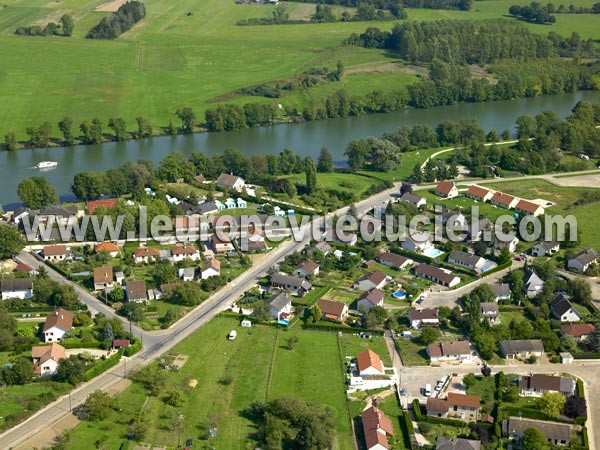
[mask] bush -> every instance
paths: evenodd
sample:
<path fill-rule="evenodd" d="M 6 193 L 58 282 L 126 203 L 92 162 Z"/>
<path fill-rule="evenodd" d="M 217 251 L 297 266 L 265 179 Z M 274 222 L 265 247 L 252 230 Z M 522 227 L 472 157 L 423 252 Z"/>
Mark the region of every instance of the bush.
<path fill-rule="evenodd" d="M 122 353 L 120 349 L 116 354 L 98 363 L 94 366 L 85 372 L 84 377 L 85 381 L 88 381 L 104 372 L 109 369 L 117 365 L 120 360 Z"/>
<path fill-rule="evenodd" d="M 142 349 L 142 345 L 140 340 L 134 340 L 132 344 L 124 349 L 123 355 L 128 357 L 132 356 L 138 352 Z"/>
<path fill-rule="evenodd" d="M 417 422 L 420 422 L 424 420 L 423 414 L 422 410 L 421 405 L 418 399 L 414 399 L 412 403 L 412 406 L 415 417 Z"/>
<path fill-rule="evenodd" d="M 423 433 L 427 433 L 431 431 L 432 427 L 431 423 L 425 422 L 420 422 L 418 426 L 420 431 Z"/>

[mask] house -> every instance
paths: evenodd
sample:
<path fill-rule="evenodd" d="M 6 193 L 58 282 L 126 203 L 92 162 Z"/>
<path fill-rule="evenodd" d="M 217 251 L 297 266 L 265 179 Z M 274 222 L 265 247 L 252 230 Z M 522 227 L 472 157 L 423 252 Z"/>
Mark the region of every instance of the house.
<path fill-rule="evenodd" d="M 515 237 L 511 239 L 504 240 L 499 238 L 498 236 L 494 236 L 494 241 L 493 245 L 495 250 L 499 252 L 503 250 L 504 248 L 508 248 L 509 252 L 513 253 L 517 251 L 517 246 L 519 243 L 519 239 Z"/>
<path fill-rule="evenodd" d="M 470 185 L 466 192 L 466 196 L 474 200 L 484 202 L 490 201 L 494 194 L 494 192 L 490 190 L 477 185 Z"/>
<path fill-rule="evenodd" d="M 488 262 L 486 259 L 480 256 L 462 251 L 458 250 L 453 250 L 450 254 L 448 258 L 449 263 L 475 271 L 480 271 Z"/>
<path fill-rule="evenodd" d="M 312 289 L 312 284 L 305 279 L 287 275 L 282 273 L 277 273 L 271 276 L 270 283 L 271 288 L 280 289 L 290 292 L 295 295 L 302 296 Z"/>
<path fill-rule="evenodd" d="M 515 207 L 519 200 L 519 199 L 511 195 L 506 194 L 501 192 L 496 192 L 490 200 L 490 203 L 496 206 L 507 209 L 511 209 Z"/>
<path fill-rule="evenodd" d="M 349 310 L 347 304 L 340 302 L 332 301 L 323 299 L 319 299 L 316 303 L 322 313 L 322 318 L 327 320 L 331 320 L 337 322 L 344 323 L 347 319 L 348 314 Z"/>
<path fill-rule="evenodd" d="M 380 290 L 376 288 L 364 292 L 359 298 L 357 302 L 357 310 L 367 312 L 374 306 L 382 307 L 384 302 L 384 293 Z"/>
<path fill-rule="evenodd" d="M 377 289 L 381 289 L 385 286 L 386 282 L 386 274 L 378 270 L 375 270 L 364 274 L 356 280 L 353 287 L 358 290 L 364 291 L 368 291 L 375 288 Z"/>
<path fill-rule="evenodd" d="M 54 342 L 48 346 L 33 346 L 31 350 L 34 369 L 34 373 L 38 376 L 49 376 L 55 374 L 60 361 L 67 358 L 65 350 L 66 349 L 59 344 Z"/>
<path fill-rule="evenodd" d="M 414 261 L 407 257 L 390 252 L 383 252 L 376 257 L 376 259 L 380 264 L 400 270 L 405 268 L 414 263 Z"/>
<path fill-rule="evenodd" d="M 522 375 L 519 381 L 519 385 L 521 389 L 521 394 L 525 396 L 541 396 L 548 392 L 558 392 L 568 396 L 573 395 L 575 391 L 576 384 L 574 379 L 569 377 L 556 376 L 541 374 L 533 374 L 529 375 Z"/>
<path fill-rule="evenodd" d="M 558 319 L 562 322 L 576 322 L 581 321 L 582 317 L 579 312 L 575 309 L 566 297 L 562 294 L 558 294 L 550 303 L 550 309 L 554 317 Z"/>
<path fill-rule="evenodd" d="M 358 234 L 354 233 L 342 231 L 338 232 L 334 230 L 333 235 L 334 233 L 334 242 L 340 244 L 351 246 L 355 246 L 358 241 Z"/>
<path fill-rule="evenodd" d="M 120 250 L 119 246 L 111 242 L 103 242 L 95 246 L 95 252 L 99 254 L 103 253 L 107 254 L 113 258 L 118 256 Z"/>
<path fill-rule="evenodd" d="M 209 278 L 213 276 L 219 276 L 220 272 L 221 264 L 219 260 L 215 258 L 212 258 L 202 264 L 200 269 L 201 273 L 201 279 L 204 280 Z"/>
<path fill-rule="evenodd" d="M 219 207 L 215 201 L 211 201 L 213 202 L 204 202 L 197 205 L 196 210 L 196 214 L 200 215 L 201 216 L 208 216 L 208 215 L 216 213 L 220 211 Z"/>
<path fill-rule="evenodd" d="M 441 197 L 450 199 L 458 196 L 458 190 L 455 184 L 447 181 L 440 181 L 437 185 L 435 189 L 435 194 Z"/>
<path fill-rule="evenodd" d="M 34 268 L 27 264 L 23 263 L 18 263 L 20 264 L 17 264 L 14 270 L 14 272 L 18 272 L 30 275 L 31 276 L 37 275 L 38 272 Z"/>
<path fill-rule="evenodd" d="M 194 281 L 195 277 L 195 268 L 191 267 L 186 267 L 188 268 L 180 268 L 178 271 L 178 275 L 181 280 L 185 282 L 188 281 Z"/>
<path fill-rule="evenodd" d="M 461 280 L 458 276 L 455 275 L 451 272 L 445 269 L 441 269 L 427 264 L 421 264 L 414 269 L 415 275 L 419 276 L 432 281 L 443 286 L 451 287 L 455 286 L 459 284 Z"/>
<path fill-rule="evenodd" d="M 147 294 L 146 285 L 145 281 L 141 280 L 131 280 L 126 283 L 127 300 L 131 302 L 141 303 L 142 302 L 146 302 L 147 298 Z"/>
<path fill-rule="evenodd" d="M 388 436 L 394 436 L 393 426 L 391 420 L 382 412 L 373 405 L 361 413 L 361 418 L 366 446 L 366 450 L 387 450 L 390 448 Z"/>
<path fill-rule="evenodd" d="M 449 410 L 449 406 L 447 400 L 433 397 L 428 397 L 426 405 L 426 412 L 427 416 L 434 417 L 446 418 Z"/>
<path fill-rule="evenodd" d="M 211 247 L 216 254 L 223 254 L 235 251 L 235 247 L 231 241 L 222 240 L 218 237 L 216 233 L 211 235 L 210 241 Z"/>
<path fill-rule="evenodd" d="M 113 266 L 104 266 L 102 267 L 97 267 L 93 269 L 94 290 L 97 291 L 103 290 L 112 286 L 113 284 Z"/>
<path fill-rule="evenodd" d="M 87 210 L 90 215 L 94 214 L 96 209 L 102 207 L 107 210 L 115 208 L 118 204 L 119 199 L 115 198 L 108 198 L 110 199 L 105 199 L 88 201 L 86 207 L 87 205 Z"/>
<path fill-rule="evenodd" d="M 117 350 L 124 347 L 129 347 L 130 345 L 130 340 L 128 339 L 114 339 L 112 343 L 112 348 L 116 350 Z"/>
<path fill-rule="evenodd" d="M 318 275 L 319 271 L 319 264 L 313 261 L 304 261 L 299 264 L 296 267 L 293 274 L 298 277 L 306 277 L 310 275 Z"/>
<path fill-rule="evenodd" d="M 266 304 L 270 309 L 270 313 L 276 320 L 285 319 L 291 314 L 292 308 L 292 302 L 290 297 L 282 291 L 278 291 L 271 296 L 266 302 Z"/>
<path fill-rule="evenodd" d="M 40 208 L 38 215 L 39 221 L 43 223 L 50 223 L 54 222 L 63 226 L 77 224 L 79 212 L 77 206 L 69 207 L 65 207 L 58 205 L 54 206 L 44 206 Z"/>
<path fill-rule="evenodd" d="M 233 209 L 237 208 L 237 206 L 236 201 L 232 198 L 227 198 L 225 201 L 225 205 L 226 209 Z"/>
<path fill-rule="evenodd" d="M 19 299 L 23 300 L 26 299 L 31 299 L 33 296 L 33 280 L 30 278 L 6 278 L 0 280 L 0 286 L 1 298 L 2 300 Z"/>
<path fill-rule="evenodd" d="M 68 252 L 68 248 L 64 245 L 50 245 L 48 246 L 44 246 L 42 253 L 45 261 L 50 261 L 54 262 L 66 260 Z"/>
<path fill-rule="evenodd" d="M 201 258 L 198 249 L 193 246 L 186 246 L 178 245 L 171 248 L 171 253 L 173 261 L 176 262 L 182 261 L 188 259 L 193 261 L 197 261 Z"/>
<path fill-rule="evenodd" d="M 30 208 L 20 207 L 22 208 L 18 208 L 13 212 L 11 222 L 17 225 L 21 224 L 24 220 L 28 218 L 31 212 Z"/>
<path fill-rule="evenodd" d="M 401 248 L 410 252 L 423 254 L 430 250 L 434 249 L 434 245 L 431 238 L 431 234 L 425 231 L 419 232 L 412 230 L 411 231 L 404 241 L 401 242 Z"/>
<path fill-rule="evenodd" d="M 368 348 L 357 355 L 357 368 L 360 376 L 379 375 L 385 375 L 385 372 L 383 364 L 378 354 Z"/>
<path fill-rule="evenodd" d="M 525 276 L 524 289 L 526 293 L 529 298 L 533 298 L 541 292 L 544 286 L 544 281 L 540 278 L 531 270 L 525 270 Z"/>
<path fill-rule="evenodd" d="M 465 341 L 455 341 L 451 342 L 439 342 L 430 344 L 427 348 L 427 352 L 430 358 L 432 364 L 447 361 L 455 361 L 466 362 L 472 360 L 472 356 L 469 342 Z"/>
<path fill-rule="evenodd" d="M 481 442 L 477 440 L 442 436 L 438 436 L 436 444 L 436 450 L 481 450 Z"/>
<path fill-rule="evenodd" d="M 411 328 L 415 329 L 419 329 L 423 326 L 440 326 L 439 315 L 438 309 L 434 308 L 428 308 L 426 309 L 410 309 L 408 316 L 409 323 Z"/>
<path fill-rule="evenodd" d="M 589 248 L 581 252 L 572 258 L 568 259 L 567 267 L 570 269 L 574 269 L 583 272 L 587 271 L 590 266 L 597 263 L 598 256 L 598 252 L 593 248 Z"/>
<path fill-rule="evenodd" d="M 237 199 L 236 197 L 237 208 L 246 208 L 247 206 L 247 202 L 243 199 L 238 197 Z"/>
<path fill-rule="evenodd" d="M 265 241 L 264 237 L 260 235 L 255 235 L 251 238 L 245 236 L 240 238 L 239 243 L 239 247 L 241 251 L 245 252 L 249 252 L 253 253 L 266 251 L 268 248 Z"/>
<path fill-rule="evenodd" d="M 440 214 L 443 224 L 447 224 L 450 227 L 455 230 L 463 230 L 467 228 L 467 220 L 464 214 L 458 211 L 453 210 L 445 209 Z"/>
<path fill-rule="evenodd" d="M 495 294 L 496 296 L 495 301 L 504 300 L 508 300 L 510 299 L 512 294 L 510 288 L 510 286 L 506 283 L 500 283 L 502 284 L 497 284 L 489 285 L 491 289 Z"/>
<path fill-rule="evenodd" d="M 425 198 L 414 194 L 412 193 L 406 192 L 400 197 L 399 201 L 409 203 L 413 205 L 418 208 L 425 206 L 427 202 Z"/>
<path fill-rule="evenodd" d="M 327 255 L 333 251 L 333 249 L 328 243 L 324 241 L 319 241 L 321 242 L 316 243 L 309 251 L 308 253 L 312 253 L 313 251 L 317 250 L 323 253 L 323 255 Z"/>
<path fill-rule="evenodd" d="M 583 324 L 562 324 L 560 327 L 562 335 L 566 335 L 571 336 L 580 342 L 584 342 L 596 331 L 596 327 L 593 324 L 587 323 Z"/>
<path fill-rule="evenodd" d="M 544 347 L 541 340 L 533 340 L 510 340 L 500 341 L 499 345 L 501 354 L 507 359 L 528 358 L 532 356 L 539 357 L 544 356 Z"/>
<path fill-rule="evenodd" d="M 245 180 L 241 177 L 230 174 L 223 173 L 216 179 L 216 185 L 222 189 L 227 190 L 240 192 L 244 189 L 245 185 Z"/>
<path fill-rule="evenodd" d="M 125 278 L 124 272 L 123 271 L 119 271 L 114 274 L 115 278 L 115 282 L 119 285 L 122 285 Z"/>
<path fill-rule="evenodd" d="M 156 261 L 160 256 L 160 252 L 157 248 L 144 247 L 140 247 L 134 251 L 134 262 L 137 264 L 144 263 L 148 263 Z"/>
<path fill-rule="evenodd" d="M 534 245 L 531 249 L 531 255 L 535 257 L 541 257 L 551 255 L 559 251 L 561 245 L 557 241 L 551 240 L 553 241 L 541 241 Z"/>
<path fill-rule="evenodd" d="M 527 429 L 534 428 L 540 431 L 544 436 L 548 442 L 554 445 L 570 446 L 571 438 L 571 425 L 554 422 L 531 419 L 527 419 L 519 417 L 511 417 L 507 420 L 503 420 L 502 425 L 502 432 L 504 436 L 516 441 L 520 444 Z"/>
<path fill-rule="evenodd" d="M 57 342 L 63 339 L 65 334 L 72 329 L 73 324 L 74 314 L 60 307 L 58 310 L 51 313 L 46 317 L 42 330 L 44 342 Z"/>
<path fill-rule="evenodd" d="M 480 304 L 480 316 L 481 320 L 487 319 L 491 324 L 495 324 L 499 322 L 499 308 L 497 303 L 493 302 L 484 302 Z"/>
<path fill-rule="evenodd" d="M 532 202 L 526 200 L 520 199 L 514 208 L 521 213 L 527 215 L 532 215 L 535 217 L 544 214 L 545 210 L 542 206 Z"/>
<path fill-rule="evenodd" d="M 449 408 L 449 416 L 459 418 L 466 422 L 478 420 L 480 408 L 480 397 L 478 396 L 461 394 L 453 392 L 447 394 L 447 400 Z"/>

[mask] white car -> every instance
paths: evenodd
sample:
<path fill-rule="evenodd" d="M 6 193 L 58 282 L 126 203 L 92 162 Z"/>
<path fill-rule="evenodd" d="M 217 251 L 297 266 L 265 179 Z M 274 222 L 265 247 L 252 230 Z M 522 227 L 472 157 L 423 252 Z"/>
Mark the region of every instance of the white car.
<path fill-rule="evenodd" d="M 235 340 L 237 335 L 237 334 L 236 330 L 233 330 L 229 333 L 228 338 L 230 340 Z"/>
<path fill-rule="evenodd" d="M 426 384 L 424 390 L 424 394 L 426 397 L 430 397 L 432 395 L 431 384 Z"/>

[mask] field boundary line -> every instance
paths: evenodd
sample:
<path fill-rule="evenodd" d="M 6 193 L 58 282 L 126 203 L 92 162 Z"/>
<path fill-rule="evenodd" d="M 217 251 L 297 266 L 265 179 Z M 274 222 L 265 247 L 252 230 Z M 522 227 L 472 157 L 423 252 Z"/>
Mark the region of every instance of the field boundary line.
<path fill-rule="evenodd" d="M 136 71 L 139 71 L 141 59 L 142 50 L 143 46 L 142 42 L 139 42 L 137 47 L 136 60 Z"/>
<path fill-rule="evenodd" d="M 266 386 L 265 401 L 268 401 L 271 387 L 273 369 L 275 364 L 275 357 L 278 344 L 279 333 L 279 329 L 277 329 L 271 358 L 271 362 L 268 373 Z"/>
<path fill-rule="evenodd" d="M 341 372 L 342 370 L 342 378 L 347 411 L 350 422 L 354 449 L 358 450 L 358 443 L 356 437 L 356 431 L 354 426 L 354 422 L 350 406 L 350 401 L 346 393 L 345 376 L 346 372 L 345 359 L 345 353 L 343 352 L 343 348 L 342 339 L 343 333 L 339 332 L 337 338 L 338 344 L 338 350 Z"/>

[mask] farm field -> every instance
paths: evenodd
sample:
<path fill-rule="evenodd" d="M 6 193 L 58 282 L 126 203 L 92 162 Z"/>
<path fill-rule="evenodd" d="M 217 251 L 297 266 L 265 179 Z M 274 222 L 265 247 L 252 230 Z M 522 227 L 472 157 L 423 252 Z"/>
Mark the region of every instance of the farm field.
<path fill-rule="evenodd" d="M 0 74 L 0 136 L 12 130 L 23 140 L 25 128 L 48 120 L 57 132 L 55 124 L 66 115 L 72 116 L 75 124 L 98 117 L 106 124 L 110 117 L 124 117 L 131 131 L 136 116 L 143 115 L 157 128 L 166 126 L 179 107 L 192 106 L 200 119 L 211 100 L 253 84 L 294 76 L 311 67 L 334 67 L 338 60 L 342 60 L 349 74 L 342 81 L 299 92 L 280 100 L 287 106 L 300 108 L 312 99 L 318 98 L 343 86 L 352 94 L 360 94 L 375 89 L 390 90 L 416 81 L 416 75 L 400 66 L 390 70 L 398 58 L 382 50 L 342 47 L 341 42 L 353 32 L 359 33 L 372 26 L 390 30 L 394 22 L 350 22 L 270 26 L 235 26 L 238 20 L 272 15 L 272 5 L 237 5 L 232 1 L 209 0 L 199 3 L 187 0 L 175 3 L 164 0 L 146 0 L 147 17 L 115 41 L 97 41 L 85 39 L 86 32 L 108 12 L 95 11 L 103 0 L 74 1 L 70 0 L 7 0 L 0 9 L 0 58 L 3 62 Z M 484 19 L 504 16 L 514 0 L 487 0 L 474 3 L 474 10 L 469 12 L 409 9 L 408 20 L 463 19 Z M 584 38 L 600 38 L 600 15 L 559 15 L 553 26 L 527 24 L 534 32 L 545 33 L 552 31 L 567 35 L 576 30 Z M 41 37 L 17 36 L 13 34 L 17 27 L 46 22 L 64 13 L 71 13 L 76 21 L 74 35 L 68 38 L 56 36 Z M 292 2 L 287 5 L 291 18 L 308 18 L 314 6 Z M 575 5 L 591 6 L 591 2 L 576 0 Z M 235 97 L 234 102 L 245 102 L 249 97 Z"/>

